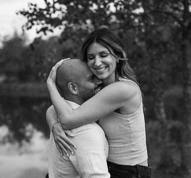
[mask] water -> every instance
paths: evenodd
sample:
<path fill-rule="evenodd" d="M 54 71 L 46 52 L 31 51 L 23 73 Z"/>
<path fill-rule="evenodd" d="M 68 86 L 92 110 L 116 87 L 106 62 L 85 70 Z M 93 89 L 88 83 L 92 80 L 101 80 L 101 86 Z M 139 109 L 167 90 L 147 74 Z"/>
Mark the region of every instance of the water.
<path fill-rule="evenodd" d="M 32 144 L 25 143 L 23 147 L 19 149 L 17 144 L 12 144 L 0 145 L 0 177 L 3 178 L 44 178 L 47 172 L 48 166 L 48 141 L 44 139 L 43 140 L 42 133 L 35 131 L 34 137 L 32 138 L 31 143 Z M 2 136 L 2 128 L 0 131 L 0 135 Z"/>

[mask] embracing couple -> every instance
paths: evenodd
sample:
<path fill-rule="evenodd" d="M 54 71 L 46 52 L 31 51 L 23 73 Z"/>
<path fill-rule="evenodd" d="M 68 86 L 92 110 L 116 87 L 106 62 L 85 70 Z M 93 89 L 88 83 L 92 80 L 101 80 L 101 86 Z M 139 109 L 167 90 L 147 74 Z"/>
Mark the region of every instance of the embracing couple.
<path fill-rule="evenodd" d="M 118 38 L 107 28 L 100 28 L 90 33 L 86 38 L 82 46 L 82 59 L 67 59 L 59 61 L 52 69 L 47 80 L 47 87 L 52 101 L 52 105 L 47 111 L 46 115 L 47 121 L 51 131 L 49 149 L 49 178 L 143 178 L 151 178 L 151 169 L 148 165 L 148 159 L 146 142 L 145 123 L 144 115 L 143 111 L 142 94 L 133 71 L 129 66 L 127 57 L 122 44 Z"/>

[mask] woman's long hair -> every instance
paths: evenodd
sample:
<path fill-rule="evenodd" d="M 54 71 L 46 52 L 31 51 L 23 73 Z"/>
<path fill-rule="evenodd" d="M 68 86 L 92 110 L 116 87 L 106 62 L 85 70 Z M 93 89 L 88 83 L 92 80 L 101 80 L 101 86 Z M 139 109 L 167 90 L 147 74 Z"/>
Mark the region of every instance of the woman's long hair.
<path fill-rule="evenodd" d="M 116 70 L 116 80 L 119 80 L 119 77 L 126 78 L 127 78 L 137 83 L 138 84 L 136 77 L 132 68 L 129 66 L 127 57 L 122 44 L 118 38 L 107 28 L 102 28 L 95 30 L 88 35 L 85 40 L 83 44 L 81 49 L 82 53 L 82 59 L 86 62 L 88 62 L 87 55 L 87 51 L 90 45 L 95 42 L 98 43 L 108 49 L 111 55 L 112 55 L 118 60 Z"/>

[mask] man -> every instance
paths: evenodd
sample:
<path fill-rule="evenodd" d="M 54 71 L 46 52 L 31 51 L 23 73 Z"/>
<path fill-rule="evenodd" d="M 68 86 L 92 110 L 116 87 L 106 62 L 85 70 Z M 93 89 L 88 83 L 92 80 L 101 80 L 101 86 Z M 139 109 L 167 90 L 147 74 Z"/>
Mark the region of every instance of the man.
<path fill-rule="evenodd" d="M 108 144 L 103 131 L 96 123 L 91 123 L 72 130 L 71 131 L 74 136 L 71 140 L 76 144 L 75 154 L 67 156 L 61 156 L 55 144 L 52 133 L 51 133 L 50 137 L 50 141 L 49 170 L 49 178 L 87 178 L 106 178 L 110 177 L 107 166 Z M 78 59 L 73 59 L 64 61 L 57 71 L 56 81 L 58 89 L 60 93 L 67 101 L 70 106 L 75 109 L 80 105 L 91 97 L 99 91 L 101 86 L 101 81 L 97 79 L 89 69 L 87 64 Z M 47 111 L 47 121 L 52 131 L 56 127 L 62 127 L 57 120 L 56 114 L 52 105 Z"/>

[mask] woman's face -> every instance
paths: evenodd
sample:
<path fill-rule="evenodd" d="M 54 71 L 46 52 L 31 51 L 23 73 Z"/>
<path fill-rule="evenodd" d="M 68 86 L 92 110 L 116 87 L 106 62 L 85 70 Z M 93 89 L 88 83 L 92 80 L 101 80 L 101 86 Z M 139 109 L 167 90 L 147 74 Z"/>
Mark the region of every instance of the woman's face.
<path fill-rule="evenodd" d="M 109 50 L 103 46 L 98 43 L 95 42 L 90 45 L 87 51 L 87 53 L 88 65 L 90 69 L 99 79 L 103 80 L 104 83 L 107 84 L 115 82 L 115 74 L 116 64 L 116 60 L 114 56 L 110 54 Z"/>

